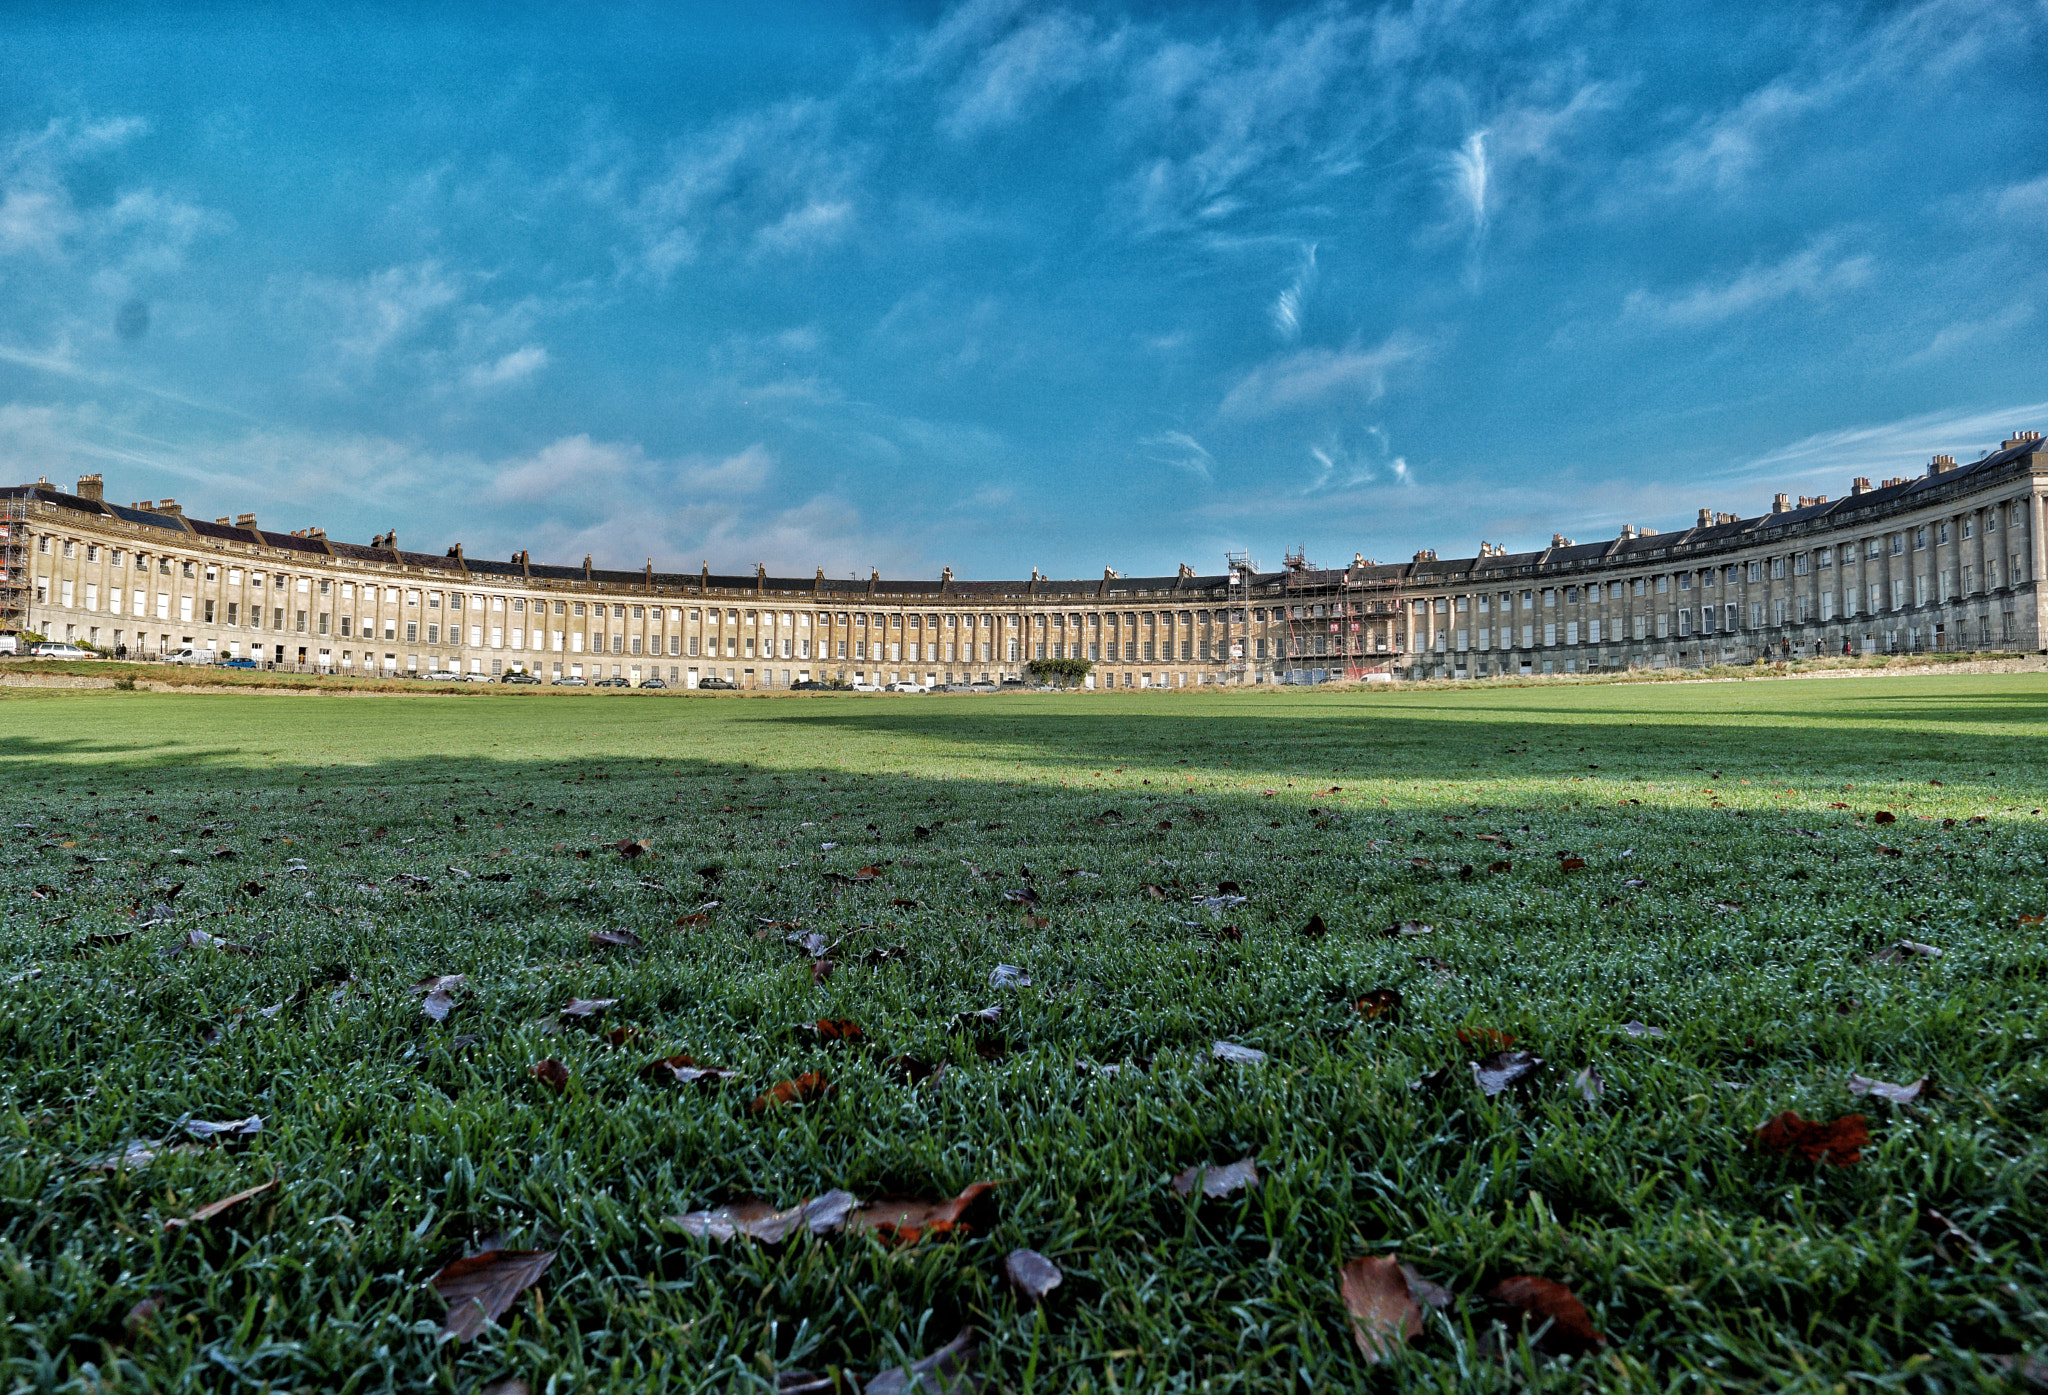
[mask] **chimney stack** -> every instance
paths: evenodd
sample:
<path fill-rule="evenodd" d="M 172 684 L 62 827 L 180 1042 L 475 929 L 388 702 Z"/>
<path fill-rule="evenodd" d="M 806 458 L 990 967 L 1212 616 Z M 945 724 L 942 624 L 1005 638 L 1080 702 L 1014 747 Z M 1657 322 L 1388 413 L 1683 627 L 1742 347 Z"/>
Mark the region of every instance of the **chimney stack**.
<path fill-rule="evenodd" d="M 1945 473 L 1955 468 L 1956 462 L 1952 455 L 1943 454 L 1932 456 L 1928 472 L 1930 476 Z"/>
<path fill-rule="evenodd" d="M 1782 492 L 1775 494 L 1772 509 L 1773 514 L 1791 512 L 1791 506 L 1788 494 Z"/>
<path fill-rule="evenodd" d="M 95 502 L 102 502 L 104 498 L 103 477 L 98 472 L 79 477 L 75 493 L 78 497 Z"/>
<path fill-rule="evenodd" d="M 2038 443 L 2041 439 L 2041 433 L 2037 431 L 2020 431 L 2016 430 L 2013 435 L 2001 443 L 2001 450 L 2008 449 L 2020 445 Z"/>
<path fill-rule="evenodd" d="M 182 517 L 182 508 L 173 499 L 167 498 L 157 502 L 156 512 L 162 515 L 174 517 Z"/>
<path fill-rule="evenodd" d="M 246 512 L 237 515 L 234 524 L 237 528 L 255 531 L 258 527 L 256 515 L 250 512 Z"/>
<path fill-rule="evenodd" d="M 1867 477 L 1857 477 L 1852 480 L 1851 496 L 1857 496 L 1870 492 L 1872 487 L 1870 481 Z"/>
<path fill-rule="evenodd" d="M 1713 521 L 1713 514 L 1711 510 L 1706 508 L 1700 508 L 1697 513 L 1697 526 L 1702 528 L 1711 526 Z"/>

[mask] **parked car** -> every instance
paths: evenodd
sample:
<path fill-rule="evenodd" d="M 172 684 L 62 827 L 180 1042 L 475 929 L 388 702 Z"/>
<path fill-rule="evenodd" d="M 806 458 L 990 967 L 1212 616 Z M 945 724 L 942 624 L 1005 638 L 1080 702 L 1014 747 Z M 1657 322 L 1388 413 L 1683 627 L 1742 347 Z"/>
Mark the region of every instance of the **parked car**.
<path fill-rule="evenodd" d="M 505 673 L 499 681 L 504 684 L 527 685 L 540 685 L 542 681 L 537 675 L 521 670 L 516 670 Z"/>
<path fill-rule="evenodd" d="M 216 660 L 213 651 L 204 651 L 188 646 L 174 650 L 168 650 L 157 656 L 156 661 L 161 663 L 211 665 Z"/>
<path fill-rule="evenodd" d="M 579 676 L 556 677 L 552 682 L 552 686 L 569 686 L 574 687 L 587 686 L 586 680 Z"/>
<path fill-rule="evenodd" d="M 866 692 L 870 693 L 884 691 L 879 685 L 862 682 L 856 682 L 851 685 L 851 690 L 857 692 Z"/>
<path fill-rule="evenodd" d="M 887 685 L 886 691 L 901 693 L 922 693 L 926 691 L 923 686 L 913 681 L 898 681 Z"/>
<path fill-rule="evenodd" d="M 237 656 L 223 659 L 219 661 L 218 666 L 225 669 L 248 670 L 256 670 L 259 666 L 256 661 L 250 658 Z"/>
<path fill-rule="evenodd" d="M 628 688 L 632 686 L 629 680 L 623 677 L 600 678 L 590 686 L 600 688 Z"/>
<path fill-rule="evenodd" d="M 731 681 L 716 677 L 705 677 L 699 681 L 698 686 L 699 690 L 737 690 L 737 685 Z"/>
<path fill-rule="evenodd" d="M 31 657 L 62 659 L 89 659 L 98 657 L 95 652 L 67 642 L 57 641 L 46 641 L 32 646 L 29 652 Z"/>
<path fill-rule="evenodd" d="M 666 689 L 667 685 L 660 677 L 651 676 L 638 685 L 643 689 Z"/>
<path fill-rule="evenodd" d="M 479 672 L 470 672 L 462 675 L 462 681 L 477 683 L 489 683 L 494 681 L 490 675 Z"/>

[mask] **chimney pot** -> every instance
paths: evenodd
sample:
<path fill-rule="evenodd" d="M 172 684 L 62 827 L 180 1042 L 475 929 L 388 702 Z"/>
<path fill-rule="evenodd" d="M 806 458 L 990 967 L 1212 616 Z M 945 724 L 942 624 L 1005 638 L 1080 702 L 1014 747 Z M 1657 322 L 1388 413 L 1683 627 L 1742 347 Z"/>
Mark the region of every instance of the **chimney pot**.
<path fill-rule="evenodd" d="M 75 494 L 81 498 L 96 502 L 104 501 L 103 476 L 97 472 L 79 477 Z"/>
<path fill-rule="evenodd" d="M 234 527 L 255 531 L 258 527 L 256 514 L 246 512 L 236 515 Z"/>

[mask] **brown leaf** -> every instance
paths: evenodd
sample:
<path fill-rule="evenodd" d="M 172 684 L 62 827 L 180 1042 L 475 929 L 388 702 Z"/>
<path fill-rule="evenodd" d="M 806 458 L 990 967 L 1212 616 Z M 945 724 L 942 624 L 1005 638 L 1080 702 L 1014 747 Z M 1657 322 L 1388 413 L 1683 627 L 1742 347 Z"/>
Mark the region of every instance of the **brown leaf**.
<path fill-rule="evenodd" d="M 1886 809 L 1875 812 L 1872 823 L 1882 825 L 1896 823 L 1896 816 Z"/>
<path fill-rule="evenodd" d="M 1870 1143 L 1865 1115 L 1855 1114 L 1825 1122 L 1805 1119 L 1789 1109 L 1773 1117 L 1754 1131 L 1754 1138 L 1759 1150 L 1776 1155 L 1797 1154 L 1816 1164 L 1824 1162 L 1832 1166 L 1845 1167 L 1861 1161 L 1861 1149 Z"/>
<path fill-rule="evenodd" d="M 1488 865 L 1486 870 L 1490 873 L 1505 873 L 1512 871 L 1512 863 L 1505 860 L 1496 860 Z"/>
<path fill-rule="evenodd" d="M 1039 1252 L 1028 1249 L 1017 1249 L 1009 1253 L 1004 1264 L 1005 1274 L 1010 1283 L 1027 1302 L 1036 1305 L 1063 1282 L 1063 1274 L 1055 1264 Z"/>
<path fill-rule="evenodd" d="M 724 1242 L 739 1236 L 768 1244 L 778 1244 L 801 1227 L 818 1236 L 840 1230 L 856 1203 L 851 1193 L 835 1189 L 790 1208 L 780 1209 L 760 1199 L 739 1200 L 711 1210 L 694 1212 L 671 1218 L 688 1235 Z"/>
<path fill-rule="evenodd" d="M 1304 937 L 1312 939 L 1321 938 L 1327 934 L 1328 928 L 1320 913 L 1314 913 L 1302 927 L 1300 932 Z"/>
<path fill-rule="evenodd" d="M 1941 1212 L 1928 1208 L 1920 1212 L 1919 1227 L 1933 1236 L 1933 1246 L 1938 1256 L 1946 1263 L 1956 1263 L 1956 1255 L 1950 1248 L 1951 1243 L 1971 1254 L 1978 1262 L 1988 1262 L 1989 1256 L 1982 1246 Z"/>
<path fill-rule="evenodd" d="M 980 1382 L 970 1374 L 978 1350 L 972 1330 L 964 1331 L 940 1350 L 908 1366 L 888 1369 L 878 1373 L 864 1388 L 865 1395 L 945 1395 L 969 1395 L 980 1388 Z"/>
<path fill-rule="evenodd" d="M 1474 1077 L 1483 1093 L 1490 1097 L 1499 1095 L 1514 1084 L 1531 1076 L 1545 1064 L 1541 1058 L 1522 1050 L 1500 1052 L 1471 1064 Z"/>
<path fill-rule="evenodd" d="M 165 1231 L 176 1231 L 192 1225 L 207 1222 L 239 1204 L 271 1190 L 278 1185 L 278 1179 L 273 1177 L 270 1181 L 207 1204 L 187 1217 L 176 1217 L 168 1219 L 162 1224 Z"/>
<path fill-rule="evenodd" d="M 1399 1346 L 1423 1335 L 1422 1311 L 1411 1293 L 1408 1277 L 1396 1256 L 1368 1256 L 1353 1260 L 1340 1269 L 1340 1295 L 1352 1325 L 1353 1337 L 1368 1364 L 1379 1364 Z"/>
<path fill-rule="evenodd" d="M 886 1068 L 902 1082 L 913 1086 L 937 1077 L 949 1068 L 946 1062 L 932 1063 L 907 1054 L 890 1058 L 885 1064 Z"/>
<path fill-rule="evenodd" d="M 756 1098 L 750 1106 L 750 1111 L 758 1115 L 773 1106 L 801 1103 L 823 1098 L 830 1090 L 831 1086 L 822 1072 L 807 1072 L 791 1080 L 780 1082 Z"/>
<path fill-rule="evenodd" d="M 837 965 L 833 960 L 820 958 L 809 961 L 808 966 L 812 981 L 814 986 L 823 982 L 830 977 Z"/>
<path fill-rule="evenodd" d="M 623 839 L 611 846 L 617 850 L 623 859 L 634 860 L 648 853 L 651 847 L 651 840 L 644 838 L 639 839 Z"/>
<path fill-rule="evenodd" d="M 1247 1157 L 1229 1164 L 1217 1166 L 1205 1162 L 1192 1165 L 1171 1179 L 1170 1186 L 1180 1196 L 1187 1197 L 1193 1194 L 1198 1184 L 1204 1197 L 1221 1200 L 1243 1190 L 1254 1189 L 1261 1183 L 1254 1158 Z"/>
<path fill-rule="evenodd" d="M 1356 1010 L 1368 1020 L 1391 1019 L 1399 1013 L 1403 1000 L 1399 991 L 1390 987 L 1382 987 L 1370 991 L 1356 1003 Z"/>
<path fill-rule="evenodd" d="M 1504 1050 L 1516 1046 L 1516 1038 L 1494 1029 L 1474 1027 L 1459 1029 L 1456 1035 L 1460 1044 L 1470 1047 Z"/>
<path fill-rule="evenodd" d="M 852 1043 L 864 1040 L 864 1033 L 860 1025 L 850 1020 L 819 1019 L 812 1027 L 821 1042 L 837 1042 Z"/>
<path fill-rule="evenodd" d="M 625 1046 L 638 1038 L 641 1034 L 640 1029 L 629 1026 L 621 1026 L 599 1035 L 597 1039 L 608 1047 L 615 1049 Z"/>
<path fill-rule="evenodd" d="M 641 948 L 643 943 L 639 936 L 629 931 L 621 930 L 597 930 L 589 932 L 588 939 L 590 946 L 594 949 L 601 950 L 615 948 Z"/>
<path fill-rule="evenodd" d="M 990 1182 L 975 1182 L 955 1197 L 940 1202 L 928 1202 L 912 1199 L 881 1199 L 860 1208 L 847 1217 L 846 1225 L 849 1230 L 873 1231 L 905 1243 L 914 1242 L 924 1236 L 971 1230 L 964 1217 L 996 1186 Z"/>
<path fill-rule="evenodd" d="M 1525 1275 L 1504 1279 L 1488 1296 L 1495 1302 L 1521 1311 L 1527 1318 L 1551 1324 L 1537 1342 L 1544 1349 L 1569 1353 L 1607 1345 L 1606 1338 L 1595 1329 L 1585 1307 L 1566 1286 L 1549 1279 Z"/>
<path fill-rule="evenodd" d="M 241 889 L 246 894 L 253 897 L 262 894 L 265 889 L 264 884 L 257 881 L 253 880 L 243 883 Z"/>
<path fill-rule="evenodd" d="M 555 1251 L 489 1250 L 447 1265 L 427 1281 L 447 1303 L 449 1310 L 442 1334 L 463 1342 L 475 1337 L 488 1322 L 495 1321 L 522 1292 L 538 1281 L 554 1261 Z"/>
<path fill-rule="evenodd" d="M 1853 1096 L 1876 1096 L 1897 1105 L 1912 1103 L 1921 1093 L 1927 1082 L 1927 1077 L 1923 1076 L 1908 1085 L 1900 1085 L 1852 1073 L 1848 1079 L 1848 1091 Z"/>
<path fill-rule="evenodd" d="M 572 998 L 560 1011 L 560 1015 L 568 1018 L 585 1019 L 602 1012 L 618 1002 L 618 998 L 592 999 Z"/>
<path fill-rule="evenodd" d="M 1561 856 L 1559 860 L 1559 871 L 1567 873 L 1583 869 L 1586 865 L 1585 859 L 1574 856 Z"/>
<path fill-rule="evenodd" d="M 558 1095 L 564 1093 L 570 1081 L 570 1074 L 565 1064 L 557 1058 L 550 1057 L 529 1067 L 527 1072 Z"/>
<path fill-rule="evenodd" d="M 477 1390 L 476 1395 L 530 1395 L 530 1388 L 524 1379 L 514 1376 L 493 1383 Z"/>
<path fill-rule="evenodd" d="M 1162 887 L 1151 883 L 1144 883 L 1141 888 L 1142 892 L 1153 899 L 1162 901 L 1168 899 L 1168 894 Z"/>
<path fill-rule="evenodd" d="M 1596 1067 L 1587 1066 L 1575 1075 L 1573 1084 L 1588 1103 L 1598 1101 L 1604 1094 L 1604 1079 Z"/>

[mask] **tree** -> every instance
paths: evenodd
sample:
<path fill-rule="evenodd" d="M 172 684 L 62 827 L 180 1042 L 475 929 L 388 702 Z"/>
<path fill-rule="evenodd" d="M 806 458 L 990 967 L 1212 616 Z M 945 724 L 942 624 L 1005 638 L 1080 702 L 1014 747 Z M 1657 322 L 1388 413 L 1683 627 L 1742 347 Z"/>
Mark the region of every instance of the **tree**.
<path fill-rule="evenodd" d="M 1076 686 L 1093 669 L 1093 662 L 1085 659 L 1073 658 L 1035 659 L 1028 662 L 1025 668 L 1041 682 L 1059 682 L 1064 679 Z"/>

